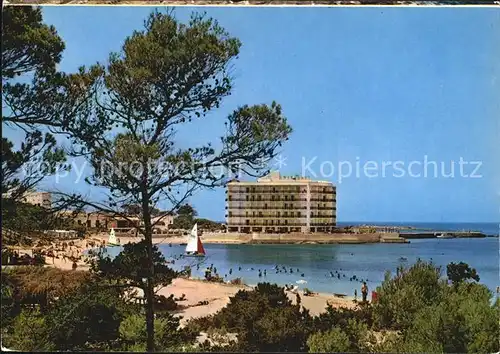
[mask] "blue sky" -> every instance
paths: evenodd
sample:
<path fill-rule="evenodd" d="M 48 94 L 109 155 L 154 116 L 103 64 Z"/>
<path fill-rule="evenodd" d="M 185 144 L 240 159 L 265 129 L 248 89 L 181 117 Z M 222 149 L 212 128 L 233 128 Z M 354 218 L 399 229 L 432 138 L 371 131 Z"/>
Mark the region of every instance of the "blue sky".
<path fill-rule="evenodd" d="M 307 174 L 332 181 L 337 185 L 338 221 L 498 221 L 500 202 L 500 166 L 499 162 L 500 114 L 499 76 L 500 10 L 492 8 L 265 8 L 220 8 L 197 8 L 206 12 L 243 43 L 239 58 L 234 62 L 235 84 L 233 94 L 225 100 L 223 106 L 209 115 L 206 121 L 191 125 L 190 132 L 179 137 L 181 145 L 216 140 L 222 131 L 224 118 L 239 105 L 279 102 L 295 132 L 281 150 L 286 165 L 280 169 L 283 174 L 301 174 L 307 162 L 313 160 Z M 126 36 L 139 29 L 152 8 L 142 7 L 44 7 L 44 21 L 55 26 L 66 44 L 61 70 L 74 71 L 79 66 L 106 61 L 109 52 L 119 50 Z M 191 200 L 201 216 L 219 220 L 224 220 L 224 190 L 198 192 Z M 401 161 L 406 167 L 414 160 L 423 163 L 425 157 L 438 163 L 438 176 L 434 177 L 433 166 L 428 177 L 423 177 L 423 167 L 415 162 L 412 173 L 421 177 L 409 177 L 407 168 L 405 177 L 395 177 L 389 166 L 383 178 L 380 168 L 383 162 Z M 482 161 L 476 178 L 460 177 L 458 162 L 460 157 L 465 161 Z M 86 184 L 68 177 L 61 180 L 57 188 L 89 193 Z M 330 166 L 337 168 L 341 161 L 354 167 L 358 160 L 362 171 L 339 179 L 339 171 L 331 172 Z M 372 177 L 376 172 L 363 173 L 362 165 L 369 160 L 378 165 L 378 177 Z M 194 8 L 182 7 L 176 9 L 177 18 L 185 20 Z M 440 172 L 442 161 L 448 174 L 455 160 L 455 177 L 445 178 Z M 470 163 L 463 168 L 463 175 L 470 175 L 475 167 Z M 53 177 L 43 183 L 48 189 L 56 184 Z M 93 190 L 92 195 L 98 198 L 101 192 Z"/>

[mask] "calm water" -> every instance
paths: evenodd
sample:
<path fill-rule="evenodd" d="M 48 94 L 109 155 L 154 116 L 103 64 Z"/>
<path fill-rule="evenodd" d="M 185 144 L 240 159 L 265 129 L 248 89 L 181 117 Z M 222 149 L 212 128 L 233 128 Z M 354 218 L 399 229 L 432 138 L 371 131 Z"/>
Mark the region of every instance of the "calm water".
<path fill-rule="evenodd" d="M 176 261 L 172 268 L 179 270 L 186 265 L 191 265 L 194 277 L 203 277 L 204 269 L 211 264 L 217 268 L 217 272 L 223 276 L 227 274 L 227 279 L 241 277 L 245 283 L 250 284 L 266 281 L 282 285 L 294 283 L 301 279 L 308 281 L 301 288 L 307 287 L 317 292 L 342 293 L 352 296 L 355 288 L 360 293 L 360 282 L 349 280 L 354 274 L 359 279 L 366 279 L 370 290 L 374 290 L 383 280 L 385 271 L 395 271 L 399 264 L 412 264 L 419 258 L 423 260 L 431 260 L 442 268 L 445 275 L 447 263 L 464 261 L 478 271 L 482 283 L 494 291 L 499 284 L 499 238 L 464 239 L 433 239 L 413 240 L 408 244 L 371 244 L 349 245 L 225 245 L 205 244 L 207 255 L 204 260 L 185 258 Z M 175 245 L 163 245 L 159 248 L 167 258 L 183 254 L 185 246 Z M 274 269 L 275 265 L 293 268 L 293 274 L 281 272 L 277 274 Z M 266 276 L 258 277 L 259 270 L 268 272 Z M 120 250 L 114 247 L 110 253 L 115 254 Z M 337 278 L 335 271 L 341 274 L 341 279 Z M 401 261 L 399 257 L 405 257 L 407 261 Z M 335 277 L 330 277 L 330 272 L 334 273 Z M 228 274 L 232 268 L 232 275 Z M 197 262 L 200 266 L 197 271 Z"/>

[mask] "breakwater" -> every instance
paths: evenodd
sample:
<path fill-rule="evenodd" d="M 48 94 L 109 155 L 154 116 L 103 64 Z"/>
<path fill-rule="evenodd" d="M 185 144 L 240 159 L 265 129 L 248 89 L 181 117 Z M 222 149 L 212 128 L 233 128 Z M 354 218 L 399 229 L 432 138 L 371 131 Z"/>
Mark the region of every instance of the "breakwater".
<path fill-rule="evenodd" d="M 257 233 L 246 234 L 244 233 L 204 233 L 201 237 L 204 243 L 221 244 L 354 244 L 377 243 L 408 243 L 409 241 L 400 237 L 398 233 L 369 233 L 365 234 L 345 233 L 293 233 L 279 234 Z"/>
<path fill-rule="evenodd" d="M 440 231 L 424 232 L 418 231 L 420 232 L 414 231 L 416 232 L 409 232 L 399 233 L 399 236 L 406 239 L 417 239 L 440 238 L 483 238 L 487 236 L 484 233 L 476 231 Z"/>

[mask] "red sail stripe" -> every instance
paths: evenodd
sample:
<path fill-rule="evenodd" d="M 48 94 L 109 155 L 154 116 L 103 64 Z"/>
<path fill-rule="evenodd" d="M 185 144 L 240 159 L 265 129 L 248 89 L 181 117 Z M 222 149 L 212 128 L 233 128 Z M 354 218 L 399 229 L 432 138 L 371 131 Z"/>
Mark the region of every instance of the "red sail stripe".
<path fill-rule="evenodd" d="M 197 241 L 197 252 L 201 254 L 205 254 L 205 251 L 203 246 L 199 237 L 197 239 L 198 243 Z"/>

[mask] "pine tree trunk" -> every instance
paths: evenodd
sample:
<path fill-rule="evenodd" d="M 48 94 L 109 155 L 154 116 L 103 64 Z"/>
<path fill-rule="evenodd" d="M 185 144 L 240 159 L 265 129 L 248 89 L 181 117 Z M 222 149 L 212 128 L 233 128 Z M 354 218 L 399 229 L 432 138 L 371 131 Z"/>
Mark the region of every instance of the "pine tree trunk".
<path fill-rule="evenodd" d="M 151 217 L 149 207 L 149 202 L 150 198 L 145 187 L 142 193 L 142 207 L 144 226 L 145 241 L 147 246 L 147 256 L 149 273 L 147 277 L 147 282 L 145 295 L 146 301 L 146 319 L 147 341 L 147 352 L 154 352 L 155 348 L 154 337 L 154 270 L 153 255 L 152 234 Z"/>

